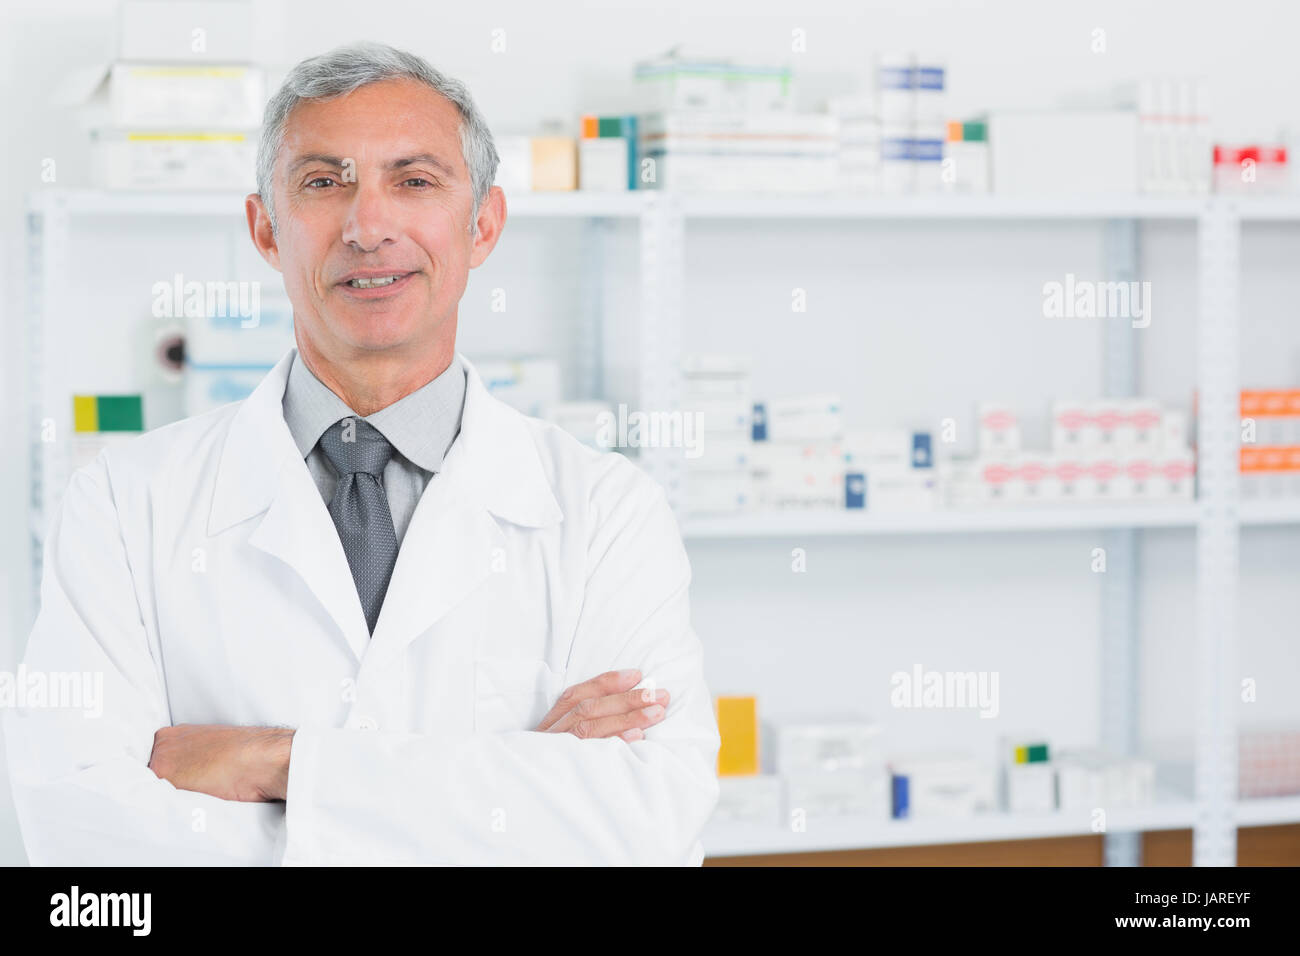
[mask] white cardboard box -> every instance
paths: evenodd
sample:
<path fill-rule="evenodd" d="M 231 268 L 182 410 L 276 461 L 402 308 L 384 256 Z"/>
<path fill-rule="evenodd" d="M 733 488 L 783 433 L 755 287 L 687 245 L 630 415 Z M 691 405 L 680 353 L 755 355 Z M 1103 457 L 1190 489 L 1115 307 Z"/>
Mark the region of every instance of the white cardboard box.
<path fill-rule="evenodd" d="M 1001 111 L 991 113 L 989 127 L 993 192 L 1002 195 L 1132 195 L 1138 191 L 1138 114 L 1127 111 Z"/>
<path fill-rule="evenodd" d="M 265 99 L 265 80 L 261 68 L 242 64 L 115 63 L 110 71 L 109 98 L 112 121 L 115 126 L 127 129 L 213 130 L 255 130 L 260 126 Z"/>
<path fill-rule="evenodd" d="M 718 778 L 720 794 L 712 819 L 723 822 L 736 822 L 780 825 L 784 782 L 778 775 L 748 775 L 744 776 L 722 776 Z"/>
<path fill-rule="evenodd" d="M 118 190 L 255 191 L 256 135 L 239 132 L 133 132 L 97 129 L 92 136 L 92 180 L 101 188 Z"/>

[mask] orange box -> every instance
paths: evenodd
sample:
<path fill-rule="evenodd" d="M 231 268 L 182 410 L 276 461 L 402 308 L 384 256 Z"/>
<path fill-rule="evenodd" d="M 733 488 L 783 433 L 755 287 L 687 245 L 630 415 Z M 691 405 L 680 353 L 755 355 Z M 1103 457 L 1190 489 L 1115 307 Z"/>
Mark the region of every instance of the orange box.
<path fill-rule="evenodd" d="M 756 696 L 727 696 L 715 698 L 715 710 L 721 741 L 718 758 L 718 776 L 755 775 L 759 773 L 759 731 Z"/>
<path fill-rule="evenodd" d="M 1253 389 L 1240 391 L 1240 414 L 1244 417 L 1271 417 L 1300 415 L 1300 389 Z"/>
<path fill-rule="evenodd" d="M 1261 447 L 1242 447 L 1239 452 L 1240 472 L 1244 474 L 1257 473 L 1271 473 L 1300 471 L 1300 446 L 1263 446 Z"/>

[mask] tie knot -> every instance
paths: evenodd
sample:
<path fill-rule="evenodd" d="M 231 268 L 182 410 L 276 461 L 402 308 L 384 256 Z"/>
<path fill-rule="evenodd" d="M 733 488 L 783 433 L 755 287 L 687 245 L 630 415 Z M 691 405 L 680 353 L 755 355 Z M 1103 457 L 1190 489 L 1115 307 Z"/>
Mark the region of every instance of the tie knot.
<path fill-rule="evenodd" d="M 319 444 L 323 452 L 341 476 L 363 472 L 379 478 L 393 454 L 393 446 L 376 428 L 361 418 L 345 418 L 327 428 L 320 438 Z"/>

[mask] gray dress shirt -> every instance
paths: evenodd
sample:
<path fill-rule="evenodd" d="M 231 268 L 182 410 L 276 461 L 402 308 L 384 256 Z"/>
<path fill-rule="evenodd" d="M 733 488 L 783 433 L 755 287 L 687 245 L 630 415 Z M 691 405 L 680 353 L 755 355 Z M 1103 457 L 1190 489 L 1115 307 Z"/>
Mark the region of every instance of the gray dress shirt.
<path fill-rule="evenodd" d="M 441 470 L 444 457 L 459 433 L 466 391 L 466 371 L 455 355 L 449 367 L 428 383 L 364 420 L 380 431 L 396 450 L 383 471 L 382 482 L 392 516 L 399 548 L 419 499 L 433 474 Z M 325 430 L 343 418 L 362 418 L 315 376 L 295 351 L 282 401 L 283 414 L 292 436 L 327 506 L 331 501 L 339 475 L 317 444 Z"/>

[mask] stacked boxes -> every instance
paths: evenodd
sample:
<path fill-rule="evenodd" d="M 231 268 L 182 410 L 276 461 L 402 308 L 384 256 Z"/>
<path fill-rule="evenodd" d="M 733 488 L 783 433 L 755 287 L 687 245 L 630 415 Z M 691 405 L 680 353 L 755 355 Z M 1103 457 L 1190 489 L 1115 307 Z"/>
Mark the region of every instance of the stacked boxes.
<path fill-rule="evenodd" d="M 743 356 L 693 354 L 686 357 L 683 364 L 683 426 L 690 415 L 699 424 L 691 430 L 700 443 L 697 450 L 685 450 L 687 475 L 685 511 L 696 514 L 734 513 L 752 508 L 755 498 L 752 452 L 753 446 L 753 406 L 750 381 L 750 358 Z"/>
<path fill-rule="evenodd" d="M 878 98 L 873 95 L 855 95 L 832 98 L 828 104 L 831 115 L 835 118 L 837 135 L 837 173 L 836 188 L 845 192 L 877 193 L 882 189 L 881 170 L 882 130 Z"/>
<path fill-rule="evenodd" d="M 1063 811 L 1089 811 L 1098 808 L 1143 806 L 1153 803 L 1155 791 L 1155 768 L 1151 761 L 1135 757 L 1121 757 L 1094 750 L 1063 751 L 1054 761 L 1057 789 L 1056 808 Z"/>
<path fill-rule="evenodd" d="M 769 730 L 771 762 L 785 785 L 786 819 L 800 813 L 809 819 L 845 815 L 887 820 L 890 814 L 888 777 L 881 747 L 881 728 L 877 725 L 855 716 L 812 720 L 790 720 L 774 723 Z"/>
<path fill-rule="evenodd" d="M 1054 751 L 1042 736 L 1001 737 L 998 769 L 958 752 L 885 756 L 881 726 L 855 715 L 759 722 L 757 699 L 751 696 L 715 698 L 715 711 L 721 739 L 717 766 L 721 793 L 715 820 L 782 825 L 845 816 L 868 820 L 957 819 L 998 811 L 1017 813 L 1088 812 L 1098 809 L 1151 805 L 1155 799 L 1155 765 L 1151 760 L 1090 749 Z M 1300 729 L 1244 730 L 1240 738 L 1240 795 L 1247 798 L 1300 793 Z"/>
<path fill-rule="evenodd" d="M 704 192 L 752 192 L 756 193 L 829 192 L 835 188 L 837 172 L 836 117 L 824 114 L 781 112 L 754 113 L 696 112 L 657 112 L 642 116 L 638 163 L 638 188 Z"/>
<path fill-rule="evenodd" d="M 1091 749 L 1068 750 L 1052 755 L 1048 744 L 1040 738 L 1017 740 L 1004 738 L 1001 742 L 1001 807 L 1008 812 L 1090 811 L 1095 808 L 1148 805 L 1154 800 L 1155 767 L 1151 761 L 1136 757 L 1122 757 Z"/>
<path fill-rule="evenodd" d="M 862 509 L 875 513 L 920 512 L 934 510 L 939 496 L 933 458 L 932 435 L 928 432 L 903 429 L 848 429 L 843 442 L 845 469 L 843 506 L 849 509 Z"/>
<path fill-rule="evenodd" d="M 1057 401 L 1052 406 L 1052 448 L 1045 453 L 1022 450 L 1016 413 L 1005 406 L 984 404 L 978 410 L 980 445 L 976 458 L 945 463 L 942 472 L 949 506 L 960 508 L 1010 504 L 1097 502 L 1189 502 L 1194 498 L 1195 456 L 1188 443 L 1186 415 L 1178 411 L 1165 409 L 1155 400 L 1138 398 L 1094 401 Z"/>
<path fill-rule="evenodd" d="M 887 194 L 904 194 L 914 192 L 934 192 L 940 189 L 944 144 L 947 134 L 945 107 L 946 69 L 940 61 L 909 54 L 880 56 L 876 71 L 881 127 L 881 191 Z"/>
<path fill-rule="evenodd" d="M 1243 433 L 1245 437 L 1253 437 L 1253 441 L 1244 441 L 1240 450 L 1241 496 L 1245 499 L 1300 497 L 1300 389 L 1274 389 L 1270 390 L 1243 390 L 1240 394 L 1240 413 L 1244 425 L 1253 426 L 1253 435 Z"/>
<path fill-rule="evenodd" d="M 779 777 L 759 774 L 760 750 L 759 724 L 756 698 L 749 696 L 723 696 L 715 699 L 715 711 L 721 743 L 718 756 L 719 800 L 714 812 L 714 819 L 729 822 L 749 822 L 775 825 L 780 821 L 782 785 Z"/>
<path fill-rule="evenodd" d="M 1063 401 L 1053 405 L 1053 458 L 1061 499 L 1069 500 L 1190 502 L 1195 495 L 1195 457 L 1188 440 L 1186 415 L 1179 411 L 1164 409 L 1155 399 L 1133 398 L 1089 402 Z"/>
<path fill-rule="evenodd" d="M 120 60 L 110 68 L 108 86 L 111 126 L 92 131 L 93 177 L 97 185 L 112 189 L 250 190 L 255 187 L 256 141 L 266 94 L 263 72 L 251 63 L 252 9 L 248 3 L 165 3 L 128 1 L 120 8 Z"/>
<path fill-rule="evenodd" d="M 836 121 L 833 115 L 794 112 L 791 93 L 792 75 L 789 65 L 736 63 L 725 59 L 690 56 L 674 51 L 659 58 L 637 64 L 634 77 L 642 112 L 637 162 L 637 188 L 695 191 L 789 192 L 832 191 L 836 176 Z"/>
<path fill-rule="evenodd" d="M 845 501 L 844 478 L 843 425 L 839 398 L 831 394 L 811 394 L 777 399 L 753 405 L 756 439 L 752 447 L 754 488 L 759 506 L 770 509 L 805 508 L 841 508 Z"/>

